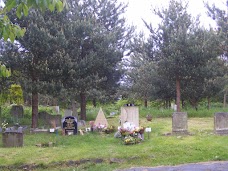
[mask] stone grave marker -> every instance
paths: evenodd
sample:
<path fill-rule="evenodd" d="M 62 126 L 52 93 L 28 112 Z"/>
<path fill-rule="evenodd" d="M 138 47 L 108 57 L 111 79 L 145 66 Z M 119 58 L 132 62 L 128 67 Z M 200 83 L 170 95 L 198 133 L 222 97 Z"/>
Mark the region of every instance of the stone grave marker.
<path fill-rule="evenodd" d="M 70 116 L 72 116 L 73 112 L 72 110 L 66 109 L 65 108 L 64 115 L 65 117 Z"/>
<path fill-rule="evenodd" d="M 7 128 L 6 129 L 2 134 L 2 137 L 3 147 L 22 147 L 23 145 L 23 127 L 19 126 L 15 126 Z"/>
<path fill-rule="evenodd" d="M 39 112 L 38 115 L 39 120 L 43 121 L 43 122 L 45 125 L 53 127 L 53 122 L 55 125 L 55 127 L 61 127 L 61 120 L 62 116 L 60 114 L 58 115 L 52 115 L 45 111 L 41 111 L 43 112 Z"/>
<path fill-rule="evenodd" d="M 187 113 L 185 112 L 174 112 L 172 116 L 172 132 L 175 133 L 184 133 L 184 134 L 188 133 L 188 129 L 187 118 L 188 120 Z"/>
<path fill-rule="evenodd" d="M 121 115 L 120 117 L 121 121 L 121 125 L 123 128 L 123 124 L 126 122 L 128 122 L 135 125 L 135 127 L 139 127 L 139 108 L 135 106 L 131 105 L 133 106 L 127 106 L 121 107 Z"/>
<path fill-rule="evenodd" d="M 218 112 L 220 113 L 215 113 L 214 116 L 214 130 L 216 134 L 224 135 L 228 135 L 228 113 L 222 112 Z"/>
<path fill-rule="evenodd" d="M 62 126 L 65 132 L 65 135 L 76 135 L 77 133 L 77 119 L 75 117 L 71 116 L 67 116 L 66 118 L 65 116 Z"/>
<path fill-rule="evenodd" d="M 60 113 L 60 109 L 59 106 L 52 106 L 53 109 L 56 114 L 59 114 Z"/>
<path fill-rule="evenodd" d="M 14 122 L 19 122 L 19 119 L 22 118 L 23 118 L 24 112 L 23 106 L 21 105 L 13 105 L 10 111 L 12 117 Z"/>
<path fill-rule="evenodd" d="M 101 127 L 99 126 L 104 127 L 108 126 L 108 123 L 103 111 L 101 107 L 100 109 L 97 116 L 95 121 L 94 124 L 96 127 Z"/>

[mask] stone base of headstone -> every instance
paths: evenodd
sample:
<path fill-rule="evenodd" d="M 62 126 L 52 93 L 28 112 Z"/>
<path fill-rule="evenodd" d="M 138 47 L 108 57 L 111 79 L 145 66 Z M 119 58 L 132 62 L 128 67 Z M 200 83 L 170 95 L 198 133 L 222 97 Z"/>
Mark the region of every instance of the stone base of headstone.
<path fill-rule="evenodd" d="M 215 113 L 214 116 L 214 131 L 216 134 L 223 135 L 228 135 L 228 113 L 222 112 L 218 112 L 220 113 Z"/>
<path fill-rule="evenodd" d="M 2 137 L 3 147 L 22 147 L 23 145 L 23 133 L 15 132 L 4 132 L 6 133 L 2 133 Z"/>
<path fill-rule="evenodd" d="M 174 112 L 172 116 L 172 133 L 175 134 L 188 134 L 188 129 L 187 118 L 188 120 L 187 113 L 185 112 Z"/>

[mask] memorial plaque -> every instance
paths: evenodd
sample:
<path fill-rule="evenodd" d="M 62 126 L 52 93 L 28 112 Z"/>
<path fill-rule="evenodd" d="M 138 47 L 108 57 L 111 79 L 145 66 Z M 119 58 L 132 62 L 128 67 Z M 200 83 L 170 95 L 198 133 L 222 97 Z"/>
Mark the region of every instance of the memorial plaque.
<path fill-rule="evenodd" d="M 172 132 L 175 133 L 188 133 L 187 117 L 187 113 L 185 112 L 174 112 L 172 116 Z"/>
<path fill-rule="evenodd" d="M 215 113 L 214 116 L 214 130 L 216 134 L 224 135 L 228 135 L 228 113 L 222 112 L 218 113 Z"/>
<path fill-rule="evenodd" d="M 69 117 L 65 117 L 64 120 L 63 124 L 63 128 L 65 131 L 65 135 L 76 135 L 77 133 L 77 120 L 76 118 L 72 116 L 67 116 Z"/>

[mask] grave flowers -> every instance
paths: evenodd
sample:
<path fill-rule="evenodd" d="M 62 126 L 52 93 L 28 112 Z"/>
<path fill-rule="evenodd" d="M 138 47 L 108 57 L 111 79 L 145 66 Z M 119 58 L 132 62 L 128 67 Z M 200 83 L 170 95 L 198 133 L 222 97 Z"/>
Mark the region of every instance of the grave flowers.
<path fill-rule="evenodd" d="M 114 126 L 109 126 L 107 127 L 106 127 L 102 130 L 107 134 L 109 134 L 115 131 L 113 130 L 115 129 Z"/>
<path fill-rule="evenodd" d="M 5 132 L 6 129 L 8 124 L 5 119 L 4 122 L 2 122 L 1 126 L 2 124 L 2 132 Z"/>
<path fill-rule="evenodd" d="M 120 128 L 119 131 L 121 133 L 122 139 L 125 145 L 128 145 L 140 143 L 143 139 L 142 136 L 143 138 L 142 134 L 143 135 L 145 128 L 143 127 L 138 127 L 133 130 L 132 131 L 125 128 Z"/>

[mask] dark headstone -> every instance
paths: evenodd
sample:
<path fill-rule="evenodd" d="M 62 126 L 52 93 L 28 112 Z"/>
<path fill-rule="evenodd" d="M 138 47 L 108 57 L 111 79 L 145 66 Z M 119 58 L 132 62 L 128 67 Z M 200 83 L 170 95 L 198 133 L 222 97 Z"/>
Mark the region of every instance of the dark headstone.
<path fill-rule="evenodd" d="M 24 112 L 23 106 L 21 105 L 13 105 L 10 112 L 14 122 L 19 122 L 19 119 L 22 118 L 23 118 Z"/>
<path fill-rule="evenodd" d="M 228 135 L 228 113 L 222 112 L 218 113 L 215 113 L 214 116 L 214 130 L 216 134 L 224 135 Z"/>
<path fill-rule="evenodd" d="M 188 120 L 187 113 L 185 112 L 174 112 L 172 116 L 172 132 L 175 133 L 184 133 L 184 134 L 188 133 L 188 129 L 187 118 Z"/>
<path fill-rule="evenodd" d="M 77 133 L 77 119 L 75 117 L 71 116 L 68 116 L 64 118 L 63 124 L 63 128 L 65 131 L 65 135 L 72 135 L 70 134 L 76 135 Z"/>

